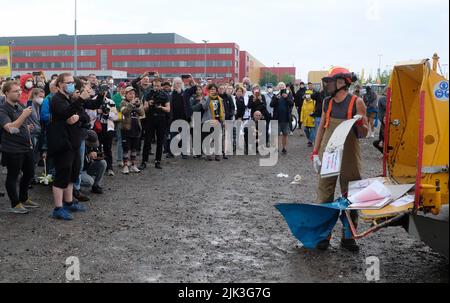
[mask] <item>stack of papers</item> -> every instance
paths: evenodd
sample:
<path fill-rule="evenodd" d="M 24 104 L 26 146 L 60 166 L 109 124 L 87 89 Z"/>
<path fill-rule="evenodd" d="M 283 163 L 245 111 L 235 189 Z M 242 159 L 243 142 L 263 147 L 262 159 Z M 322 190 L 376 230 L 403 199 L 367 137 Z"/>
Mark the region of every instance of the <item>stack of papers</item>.
<path fill-rule="evenodd" d="M 409 204 L 414 201 L 414 196 L 407 195 L 414 186 L 414 184 L 408 184 L 396 185 L 388 178 L 375 178 L 352 182 L 349 185 L 349 200 L 351 204 L 348 209 L 363 210 L 376 210 L 381 209 L 388 205 L 392 205 L 394 207 L 401 207 Z"/>
<path fill-rule="evenodd" d="M 348 200 L 352 203 L 348 208 L 355 209 L 380 209 L 382 208 L 391 202 L 392 194 L 387 187 L 377 180 L 364 189 L 352 196 Z"/>

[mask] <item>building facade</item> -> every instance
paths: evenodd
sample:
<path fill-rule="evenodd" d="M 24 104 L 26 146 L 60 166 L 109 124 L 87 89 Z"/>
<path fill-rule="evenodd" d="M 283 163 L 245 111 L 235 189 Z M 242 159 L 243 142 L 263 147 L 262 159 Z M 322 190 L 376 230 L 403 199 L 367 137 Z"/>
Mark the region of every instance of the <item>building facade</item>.
<path fill-rule="evenodd" d="M 94 73 L 101 77 L 118 75 L 122 78 L 133 78 L 146 72 L 159 72 L 162 78 L 171 78 L 186 74 L 191 74 L 197 79 L 215 79 L 223 81 L 229 81 L 242 82 L 243 77 L 249 77 L 253 83 L 258 83 L 262 72 L 266 69 L 265 65 L 248 52 L 241 50 L 237 43 L 196 43 L 175 33 L 148 33 L 146 34 L 85 35 L 77 36 L 77 75 L 86 75 Z M 12 75 L 42 71 L 48 75 L 57 73 L 74 71 L 74 36 L 66 35 L 52 36 L 20 37 L 0 37 L 0 45 L 9 46 L 11 55 Z"/>

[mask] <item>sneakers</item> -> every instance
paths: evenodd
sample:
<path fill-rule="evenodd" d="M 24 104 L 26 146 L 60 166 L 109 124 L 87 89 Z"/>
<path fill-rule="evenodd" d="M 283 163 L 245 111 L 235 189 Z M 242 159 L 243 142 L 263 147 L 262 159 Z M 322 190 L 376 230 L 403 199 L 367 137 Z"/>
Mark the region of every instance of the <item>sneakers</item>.
<path fill-rule="evenodd" d="M 287 154 L 287 150 L 285 149 L 283 149 L 282 152 L 283 155 L 286 155 Z"/>
<path fill-rule="evenodd" d="M 90 201 L 90 198 L 82 193 L 82 192 L 78 190 L 74 190 L 73 195 L 75 198 L 77 200 L 81 202 L 86 202 Z"/>
<path fill-rule="evenodd" d="M 109 176 L 115 176 L 115 174 L 113 170 L 111 168 L 110 171 L 109 169 L 107 173 L 108 175 Z"/>
<path fill-rule="evenodd" d="M 63 207 L 63 208 L 56 209 L 56 207 L 53 211 L 52 216 L 55 220 L 56 219 L 67 221 L 73 220 L 73 216 Z"/>
<path fill-rule="evenodd" d="M 354 239 L 343 239 L 342 238 L 341 243 L 342 248 L 343 248 L 351 252 L 359 252 L 360 248 L 359 247 Z"/>
<path fill-rule="evenodd" d="M 221 161 L 219 156 L 216 155 L 215 157 L 215 161 L 220 162 Z"/>
<path fill-rule="evenodd" d="M 120 168 L 123 168 L 124 166 L 124 162 L 122 161 L 118 161 L 117 164 Z"/>
<path fill-rule="evenodd" d="M 127 175 L 131 172 L 130 171 L 128 166 L 124 166 L 122 170 L 122 172 L 123 174 Z"/>
<path fill-rule="evenodd" d="M 225 160 L 226 160 L 230 159 L 224 154 L 222 158 Z"/>
<path fill-rule="evenodd" d="M 22 203 L 21 203 L 23 207 L 27 208 L 28 209 L 33 209 L 41 207 L 39 206 L 40 205 L 34 202 L 29 199 L 28 200 Z"/>
<path fill-rule="evenodd" d="M 129 171 L 132 173 L 139 173 L 142 171 L 139 169 L 134 165 L 132 166 L 131 167 Z"/>
<path fill-rule="evenodd" d="M 161 170 L 162 169 L 161 164 L 160 162 L 155 162 L 155 167 L 156 169 L 160 169 Z"/>
<path fill-rule="evenodd" d="M 29 212 L 29 210 L 25 208 L 22 204 L 23 203 L 19 203 L 19 204 L 9 210 L 10 213 L 19 214 L 28 214 Z"/>
<path fill-rule="evenodd" d="M 140 164 L 142 165 L 139 166 L 139 170 L 141 170 L 141 171 L 146 169 L 147 168 L 147 164 L 144 162 Z"/>
<path fill-rule="evenodd" d="M 64 202 L 63 205 L 63 209 L 70 212 L 85 212 L 86 210 L 86 208 L 82 205 L 77 202 L 74 202 L 70 203 Z"/>
<path fill-rule="evenodd" d="M 100 186 L 96 185 L 94 185 L 93 187 L 92 185 L 92 189 L 91 192 L 95 194 L 101 194 L 99 195 L 103 194 L 103 190 Z"/>
<path fill-rule="evenodd" d="M 172 159 L 176 157 L 172 154 L 172 153 L 168 153 L 166 156 L 167 159 Z"/>

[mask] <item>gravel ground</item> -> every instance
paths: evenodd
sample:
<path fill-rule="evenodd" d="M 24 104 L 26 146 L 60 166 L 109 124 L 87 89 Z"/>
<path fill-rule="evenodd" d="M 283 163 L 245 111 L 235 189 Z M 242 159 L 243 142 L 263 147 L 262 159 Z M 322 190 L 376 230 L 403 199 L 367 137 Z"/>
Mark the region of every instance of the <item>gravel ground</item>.
<path fill-rule="evenodd" d="M 365 282 L 366 256 L 379 256 L 381 267 L 381 282 L 448 282 L 448 261 L 420 242 L 411 237 L 401 228 L 385 229 L 360 241 L 361 251 L 356 254 L 343 251 L 339 246 L 339 228 L 332 242 L 332 248 L 326 252 L 306 251 L 290 233 L 286 224 L 274 206 L 278 202 L 310 202 L 315 200 L 316 178 L 308 158 L 311 151 L 306 146 L 306 139 L 298 132 L 290 138 L 290 152 L 286 157 L 281 157 L 277 166 L 269 168 L 259 167 L 257 157 L 235 157 L 219 163 L 192 159 L 187 160 L 177 159 L 164 162 L 162 172 L 151 169 L 138 175 L 107 177 L 104 187 L 107 192 L 102 196 L 95 196 L 86 204 L 90 211 L 84 214 L 76 214 L 73 222 L 61 222 L 48 218 L 52 208 L 51 190 L 40 185 L 31 190 L 32 199 L 41 204 L 41 208 L 25 216 L 14 216 L 5 211 L 10 206 L 6 198 L 1 198 L 0 225 L 0 282 L 65 282 L 66 258 L 76 255 L 81 263 L 81 282 L 346 282 Z M 381 158 L 368 140 L 362 140 L 365 178 L 381 174 Z M 302 185 L 289 185 L 296 174 L 303 175 Z M 275 176 L 281 172 L 289 175 L 290 179 L 280 179 Z"/>

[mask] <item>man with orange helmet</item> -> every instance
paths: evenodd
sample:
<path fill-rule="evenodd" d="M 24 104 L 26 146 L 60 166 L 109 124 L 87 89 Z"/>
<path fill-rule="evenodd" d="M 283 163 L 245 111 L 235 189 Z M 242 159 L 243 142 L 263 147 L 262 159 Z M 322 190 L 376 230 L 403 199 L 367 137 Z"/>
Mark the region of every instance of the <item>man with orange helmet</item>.
<path fill-rule="evenodd" d="M 328 76 L 322 79 L 324 84 L 324 88 L 330 97 L 326 98 L 323 103 L 323 108 L 321 122 L 318 129 L 313 153 L 311 158 L 314 163 L 315 171 L 320 172 L 321 161 L 325 149 L 333 133 L 342 122 L 355 118 L 359 119 L 350 133 L 345 143 L 340 176 L 340 185 L 343 196 L 347 196 L 348 186 L 349 182 L 361 179 L 360 168 L 360 153 L 359 138 L 365 138 L 368 133 L 368 123 L 366 115 L 366 107 L 364 101 L 360 98 L 349 93 L 349 89 L 352 83 L 357 81 L 357 77 L 346 68 L 338 67 L 334 67 L 329 72 Z M 335 190 L 338 177 L 319 179 L 318 192 L 318 203 L 329 203 L 335 200 Z M 351 251 L 358 251 L 359 248 L 351 233 L 348 222 L 344 214 L 341 219 L 344 226 L 343 235 L 341 242 L 342 247 Z M 317 249 L 326 250 L 329 246 L 331 237 L 331 233 L 329 238 L 318 244 Z M 352 211 L 352 217 L 353 224 L 357 225 L 358 215 L 356 211 Z"/>

